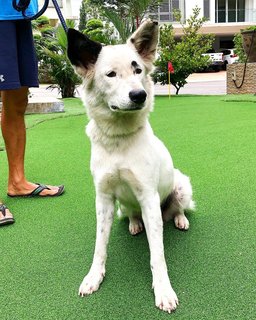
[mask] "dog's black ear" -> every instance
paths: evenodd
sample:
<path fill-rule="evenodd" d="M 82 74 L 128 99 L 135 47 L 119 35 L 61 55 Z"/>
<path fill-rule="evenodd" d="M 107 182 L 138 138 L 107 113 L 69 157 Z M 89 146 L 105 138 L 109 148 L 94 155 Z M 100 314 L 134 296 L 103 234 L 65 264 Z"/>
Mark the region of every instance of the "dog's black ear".
<path fill-rule="evenodd" d="M 69 28 L 67 33 L 68 45 L 67 51 L 68 57 L 73 65 L 76 67 L 88 70 L 93 65 L 96 63 L 98 56 L 103 46 L 99 43 L 91 40 L 85 35 L 74 29 Z"/>
<path fill-rule="evenodd" d="M 127 44 L 132 45 L 133 45 L 142 58 L 146 62 L 152 63 L 155 58 L 156 51 L 158 40 L 158 22 L 147 19 L 146 21 L 141 24 L 139 28 L 135 31 L 129 39 L 128 38 Z"/>

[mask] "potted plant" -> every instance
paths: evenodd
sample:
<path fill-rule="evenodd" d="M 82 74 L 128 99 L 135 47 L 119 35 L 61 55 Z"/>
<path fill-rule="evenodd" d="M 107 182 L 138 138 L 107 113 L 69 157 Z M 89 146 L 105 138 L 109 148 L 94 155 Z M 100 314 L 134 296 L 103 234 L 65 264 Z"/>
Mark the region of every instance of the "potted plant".
<path fill-rule="evenodd" d="M 253 27 L 249 27 L 241 32 L 243 43 L 243 48 L 246 55 L 247 57 L 248 55 L 248 62 L 256 62 L 256 26 L 251 26 Z"/>

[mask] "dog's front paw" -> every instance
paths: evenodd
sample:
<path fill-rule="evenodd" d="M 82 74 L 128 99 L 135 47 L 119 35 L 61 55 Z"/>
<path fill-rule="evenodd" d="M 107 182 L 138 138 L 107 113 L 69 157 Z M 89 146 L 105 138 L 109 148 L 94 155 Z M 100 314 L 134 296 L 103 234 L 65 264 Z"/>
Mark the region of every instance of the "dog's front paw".
<path fill-rule="evenodd" d="M 185 215 L 183 214 L 179 214 L 174 217 L 174 222 L 176 227 L 181 230 L 188 230 L 189 228 L 189 222 Z"/>
<path fill-rule="evenodd" d="M 178 304 L 178 299 L 176 294 L 172 288 L 170 284 L 169 286 L 155 288 L 154 290 L 155 292 L 155 303 L 156 305 L 159 309 L 167 312 L 170 313 L 176 309 Z"/>
<path fill-rule="evenodd" d="M 80 286 L 79 291 L 79 295 L 83 297 L 87 295 L 91 294 L 96 291 L 97 291 L 105 275 L 105 271 L 100 272 L 96 272 L 90 271 L 84 278 Z"/>

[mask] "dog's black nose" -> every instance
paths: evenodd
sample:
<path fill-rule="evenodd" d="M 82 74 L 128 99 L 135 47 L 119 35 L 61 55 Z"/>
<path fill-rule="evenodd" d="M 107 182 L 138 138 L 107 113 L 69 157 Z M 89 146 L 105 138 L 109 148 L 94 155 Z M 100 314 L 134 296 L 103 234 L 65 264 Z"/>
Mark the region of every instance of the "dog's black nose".
<path fill-rule="evenodd" d="M 147 93 L 143 90 L 133 90 L 129 92 L 129 97 L 131 100 L 133 102 L 137 104 L 141 104 L 141 103 L 145 102 L 147 95 Z"/>

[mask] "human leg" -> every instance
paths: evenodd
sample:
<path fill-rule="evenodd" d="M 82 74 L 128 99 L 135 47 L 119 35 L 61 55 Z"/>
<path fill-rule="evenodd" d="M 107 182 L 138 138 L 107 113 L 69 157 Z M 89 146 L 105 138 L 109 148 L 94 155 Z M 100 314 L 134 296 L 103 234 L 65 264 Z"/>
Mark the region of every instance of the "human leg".
<path fill-rule="evenodd" d="M 28 101 L 28 87 L 20 87 L 22 88 L 11 90 L 6 90 L 2 91 L 2 100 L 3 104 L 1 126 L 6 148 L 9 168 L 8 187 L 8 194 L 13 195 L 25 195 L 31 193 L 34 189 L 38 187 L 37 185 L 28 181 L 25 176 L 24 164 L 26 140 L 26 132 L 24 116 Z M 59 191 L 59 187 L 51 186 L 47 186 L 50 188 L 44 190 L 39 194 L 43 196 L 48 195 L 53 195 Z"/>

